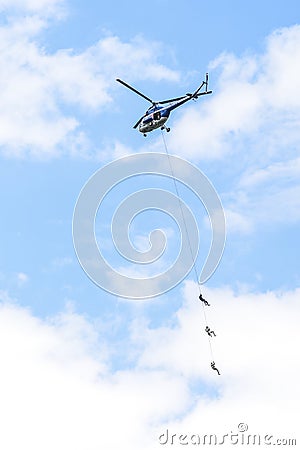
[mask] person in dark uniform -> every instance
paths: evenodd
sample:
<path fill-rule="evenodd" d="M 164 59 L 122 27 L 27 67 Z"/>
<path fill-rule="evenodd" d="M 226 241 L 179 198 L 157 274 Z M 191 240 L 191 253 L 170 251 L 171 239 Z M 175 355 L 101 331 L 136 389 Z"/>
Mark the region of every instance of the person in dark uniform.
<path fill-rule="evenodd" d="M 205 306 L 210 306 L 210 304 L 206 301 L 207 300 L 203 298 L 202 294 L 199 295 L 199 300 L 203 302 Z"/>
<path fill-rule="evenodd" d="M 205 330 L 211 338 L 211 336 L 216 336 L 215 332 L 213 330 L 209 330 L 211 329 L 207 326 L 206 326 Z"/>
<path fill-rule="evenodd" d="M 215 363 L 213 360 L 211 363 L 211 368 L 216 371 L 217 371 L 218 375 L 220 375 L 220 374 L 219 370 L 215 367 Z"/>

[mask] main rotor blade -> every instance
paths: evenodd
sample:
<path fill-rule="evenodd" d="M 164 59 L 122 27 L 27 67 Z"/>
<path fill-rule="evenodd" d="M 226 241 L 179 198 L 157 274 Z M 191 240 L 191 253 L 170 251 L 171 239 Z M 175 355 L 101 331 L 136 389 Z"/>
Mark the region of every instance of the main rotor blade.
<path fill-rule="evenodd" d="M 183 96 L 175 98 L 162 101 L 157 102 L 157 103 L 162 104 L 168 103 L 181 100 L 186 97 L 188 96 L 186 95 Z"/>
<path fill-rule="evenodd" d="M 135 129 L 136 129 L 143 119 L 144 117 L 145 116 L 141 117 L 138 121 L 133 127 Z"/>
<path fill-rule="evenodd" d="M 203 81 L 193 94 L 187 94 L 184 96 L 183 96 L 176 98 L 171 99 L 158 102 L 156 103 L 163 104 L 168 103 L 176 101 L 179 101 L 185 98 L 192 98 L 196 99 L 199 97 L 197 96 L 208 94 L 206 93 L 210 93 L 213 91 L 208 91 L 208 73 L 206 73 L 206 76 L 205 81 Z M 205 92 L 201 93 L 200 92 L 203 87 L 204 85 L 206 88 Z"/>
<path fill-rule="evenodd" d="M 126 87 L 128 88 L 145 99 L 151 103 L 154 104 L 153 100 L 152 100 L 148 97 L 128 84 L 122 80 L 117 78 L 116 81 L 117 81 L 122 84 Z"/>

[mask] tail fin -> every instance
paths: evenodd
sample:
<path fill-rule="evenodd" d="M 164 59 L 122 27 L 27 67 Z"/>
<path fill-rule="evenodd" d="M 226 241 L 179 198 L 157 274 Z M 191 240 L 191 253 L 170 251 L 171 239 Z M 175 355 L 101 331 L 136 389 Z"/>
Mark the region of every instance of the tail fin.
<path fill-rule="evenodd" d="M 212 93 L 211 89 L 209 92 L 208 87 L 208 73 L 206 73 L 205 81 L 203 81 L 201 85 L 199 87 L 193 94 L 193 98 L 196 99 L 200 96 L 208 94 L 210 94 Z M 203 87 L 204 86 L 205 86 L 205 90 L 204 92 L 200 92 Z"/>

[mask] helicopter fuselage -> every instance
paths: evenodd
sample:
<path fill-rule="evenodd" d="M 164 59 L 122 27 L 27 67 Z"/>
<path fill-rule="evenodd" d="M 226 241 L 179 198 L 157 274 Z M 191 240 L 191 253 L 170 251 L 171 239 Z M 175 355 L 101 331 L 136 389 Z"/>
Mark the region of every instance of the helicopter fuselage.
<path fill-rule="evenodd" d="M 148 109 L 145 114 L 140 120 L 139 127 L 139 131 L 145 135 L 146 133 L 158 128 L 166 128 L 167 132 L 170 129 L 165 127 L 165 123 L 168 119 L 170 115 L 171 111 L 188 101 L 191 97 L 188 95 L 183 98 L 177 101 L 170 102 L 167 106 L 163 105 L 158 102 L 149 108 Z"/>
<path fill-rule="evenodd" d="M 146 133 L 158 128 L 163 127 L 168 118 L 169 118 L 170 112 L 169 108 L 164 107 L 160 106 L 153 106 L 146 111 L 145 115 L 139 125 L 139 131 L 143 133 Z"/>

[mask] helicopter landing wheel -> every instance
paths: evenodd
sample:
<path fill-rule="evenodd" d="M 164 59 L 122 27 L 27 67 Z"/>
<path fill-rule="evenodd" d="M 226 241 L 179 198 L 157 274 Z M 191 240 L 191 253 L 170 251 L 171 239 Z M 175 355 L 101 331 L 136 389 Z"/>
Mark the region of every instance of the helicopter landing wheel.
<path fill-rule="evenodd" d="M 145 137 L 147 137 L 147 134 L 145 133 L 142 135 Z"/>
<path fill-rule="evenodd" d="M 170 132 L 170 128 L 165 126 L 163 126 L 162 125 L 161 130 L 166 130 L 166 132 Z"/>

